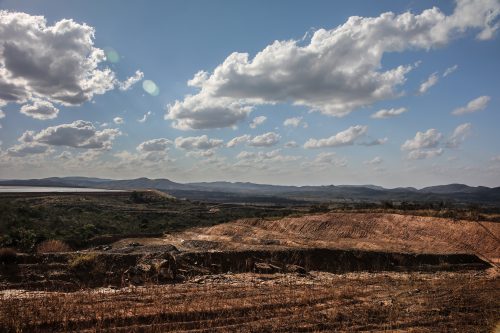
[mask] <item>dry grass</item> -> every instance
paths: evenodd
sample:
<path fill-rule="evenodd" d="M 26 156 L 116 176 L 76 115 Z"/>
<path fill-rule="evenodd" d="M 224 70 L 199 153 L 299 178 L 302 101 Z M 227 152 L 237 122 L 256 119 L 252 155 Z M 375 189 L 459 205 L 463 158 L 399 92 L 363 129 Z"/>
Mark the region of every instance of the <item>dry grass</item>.
<path fill-rule="evenodd" d="M 37 253 L 53 253 L 64 252 L 68 252 L 72 250 L 65 242 L 58 240 L 48 240 L 41 242 L 37 247 Z"/>
<path fill-rule="evenodd" d="M 324 273 L 316 273 L 308 277 L 289 275 L 262 276 L 253 274 L 214 276 L 178 285 L 162 286 L 153 285 L 139 288 L 87 290 L 73 293 L 4 293 L 0 298 L 0 327 L 2 332 L 171 332 L 328 332 L 337 331 L 346 332 L 367 331 L 374 332 L 401 331 L 424 332 L 487 332 L 493 329 L 500 314 L 500 293 L 497 279 L 484 273 L 471 272 L 467 273 L 410 274 L 392 273 L 366 273 L 335 275 Z"/>

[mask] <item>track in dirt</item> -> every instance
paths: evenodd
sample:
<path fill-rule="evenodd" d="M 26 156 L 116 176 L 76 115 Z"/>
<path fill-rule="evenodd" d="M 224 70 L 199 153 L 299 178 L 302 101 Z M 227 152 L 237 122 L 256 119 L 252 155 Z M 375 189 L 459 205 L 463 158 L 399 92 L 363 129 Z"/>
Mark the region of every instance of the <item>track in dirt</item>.
<path fill-rule="evenodd" d="M 1 296 L 0 325 L 8 332 L 57 332 L 68 331 L 91 332 L 99 331 L 126 332 L 162 332 L 166 331 L 185 332 L 254 332 L 272 331 L 276 332 L 383 331 L 400 329 L 422 332 L 446 331 L 458 327 L 465 332 L 481 332 L 493 327 L 499 307 L 496 279 L 487 273 L 464 272 L 460 273 L 415 274 L 389 273 L 365 273 L 336 275 L 325 273 L 314 273 L 308 276 L 243 274 L 205 277 L 181 285 L 163 286 L 151 286 L 118 290 L 84 291 L 72 293 L 43 293 L 30 295 L 30 302 L 26 302 L 27 294 Z"/>
<path fill-rule="evenodd" d="M 421 253 L 473 253 L 491 262 L 497 262 L 500 258 L 500 223 L 492 222 L 483 222 L 392 214 L 342 213 L 330 213 L 298 217 L 290 217 L 276 220 L 260 219 L 245 219 L 206 228 L 195 228 L 179 234 L 168 235 L 163 241 L 174 244 L 182 248 L 198 240 L 200 251 L 207 243 L 212 249 L 229 250 L 270 247 L 282 248 L 291 247 L 307 247 L 374 250 L 392 252 Z M 186 244 L 186 239 L 192 242 Z"/>

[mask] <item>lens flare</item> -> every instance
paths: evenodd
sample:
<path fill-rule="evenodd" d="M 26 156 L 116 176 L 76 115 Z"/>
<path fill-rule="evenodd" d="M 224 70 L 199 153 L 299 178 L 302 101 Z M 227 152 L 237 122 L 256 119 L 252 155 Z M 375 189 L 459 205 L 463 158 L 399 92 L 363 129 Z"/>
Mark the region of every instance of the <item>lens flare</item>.
<path fill-rule="evenodd" d="M 117 51 L 111 48 L 105 48 L 105 52 L 106 58 L 107 61 L 113 63 L 118 63 L 120 59 L 120 57 Z"/>
<path fill-rule="evenodd" d="M 142 84 L 144 90 L 149 94 L 153 96 L 157 96 L 159 93 L 159 87 L 153 81 L 149 80 L 144 80 Z"/>

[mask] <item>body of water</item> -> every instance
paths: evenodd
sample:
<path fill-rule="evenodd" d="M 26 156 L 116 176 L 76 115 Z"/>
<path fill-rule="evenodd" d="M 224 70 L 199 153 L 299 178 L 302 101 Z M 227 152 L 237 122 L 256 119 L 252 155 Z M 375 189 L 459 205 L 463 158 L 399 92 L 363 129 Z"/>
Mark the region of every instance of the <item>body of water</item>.
<path fill-rule="evenodd" d="M 38 192 L 121 192 L 121 190 L 111 190 L 91 188 L 82 188 L 60 187 L 26 186 L 0 186 L 0 193 L 15 193 Z"/>

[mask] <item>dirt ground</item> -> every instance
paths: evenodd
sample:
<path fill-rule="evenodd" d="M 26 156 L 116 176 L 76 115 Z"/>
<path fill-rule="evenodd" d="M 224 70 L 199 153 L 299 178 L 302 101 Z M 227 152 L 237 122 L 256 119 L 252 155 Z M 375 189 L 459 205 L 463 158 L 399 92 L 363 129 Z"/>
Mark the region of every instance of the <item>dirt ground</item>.
<path fill-rule="evenodd" d="M 500 332 L 500 242 L 500 223 L 478 221 L 458 221 L 450 219 L 391 214 L 329 213 L 279 219 L 244 219 L 211 227 L 195 228 L 154 238 L 130 238 L 121 240 L 98 252 L 84 252 L 24 258 L 43 262 L 19 264 L 20 267 L 33 267 L 44 280 L 62 270 L 69 274 L 66 255 L 74 256 L 82 269 L 78 272 L 87 275 L 105 262 L 103 274 L 119 272 L 115 258 L 129 259 L 148 257 L 153 250 L 162 253 L 166 251 L 177 257 L 177 268 L 191 267 L 205 270 L 199 274 L 185 274 L 185 279 L 158 284 L 146 280 L 141 286 L 86 288 L 72 292 L 34 291 L 7 289 L 0 292 L 0 332 L 267 332 Z M 327 249 L 354 250 L 349 256 L 357 260 L 368 252 L 385 251 L 388 255 L 377 255 L 377 258 L 403 258 L 402 253 L 416 258 L 425 254 L 443 254 L 442 259 L 461 253 L 475 254 L 492 265 L 473 270 L 465 267 L 454 272 L 435 270 L 392 271 L 381 261 L 381 269 L 342 272 L 314 269 L 308 271 L 301 267 L 297 270 L 239 271 L 226 268 L 238 266 L 244 255 L 275 255 L 299 250 L 304 252 L 325 249 L 313 258 L 326 263 L 334 251 Z M 147 269 L 133 259 L 131 265 L 136 268 Z M 272 267 L 264 258 L 256 264 Z M 345 264 L 346 256 L 341 256 L 338 265 Z M 215 265 L 220 268 L 215 272 L 209 268 Z M 87 266 L 95 261 L 99 265 Z M 47 276 L 48 269 L 55 271 Z M 102 257 L 108 261 L 95 260 Z M 48 258 L 55 262 L 44 262 Z"/>
<path fill-rule="evenodd" d="M 299 217 L 289 217 L 275 220 L 261 219 L 245 219 L 205 228 L 193 228 L 184 232 L 167 235 L 161 238 L 139 239 L 124 239 L 112 245 L 119 248 L 134 241 L 146 245 L 160 245 L 171 244 L 182 250 L 231 250 L 304 247 L 350 249 L 386 251 L 413 253 L 472 253 L 491 263 L 500 263 L 500 223 L 493 222 L 456 220 L 441 218 L 392 214 L 342 213 L 329 213 Z"/>
<path fill-rule="evenodd" d="M 6 291 L 0 292 L 0 326 L 4 332 L 268 332 L 498 332 L 500 321 L 500 287 L 497 270 L 491 269 L 486 271 L 451 273 L 362 273 L 334 274 L 318 272 L 303 275 L 291 274 L 229 274 L 198 277 L 181 284 L 173 285 L 156 285 L 119 289 L 104 288 L 84 290 L 72 293 Z"/>

